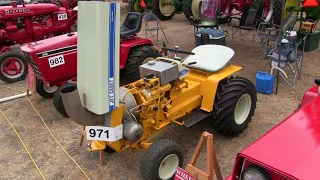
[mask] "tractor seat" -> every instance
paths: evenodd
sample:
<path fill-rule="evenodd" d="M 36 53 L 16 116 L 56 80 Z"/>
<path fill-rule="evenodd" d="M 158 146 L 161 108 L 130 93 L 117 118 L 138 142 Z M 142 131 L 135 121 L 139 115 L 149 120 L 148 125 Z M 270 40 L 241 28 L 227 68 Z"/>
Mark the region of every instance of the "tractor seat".
<path fill-rule="evenodd" d="M 130 36 L 135 35 L 140 32 L 142 24 L 142 15 L 141 13 L 133 12 L 129 12 L 126 17 L 123 23 L 120 28 L 120 36 L 121 38 Z"/>
<path fill-rule="evenodd" d="M 202 45 L 193 49 L 192 52 L 196 54 L 195 55 L 191 55 L 188 57 L 186 59 L 183 63 L 189 68 L 199 69 L 200 70 L 208 72 L 216 72 L 224 68 L 234 55 L 234 51 L 230 48 L 225 46 L 219 45 Z M 192 62 L 196 62 L 198 63 L 189 65 L 187 64 Z"/>

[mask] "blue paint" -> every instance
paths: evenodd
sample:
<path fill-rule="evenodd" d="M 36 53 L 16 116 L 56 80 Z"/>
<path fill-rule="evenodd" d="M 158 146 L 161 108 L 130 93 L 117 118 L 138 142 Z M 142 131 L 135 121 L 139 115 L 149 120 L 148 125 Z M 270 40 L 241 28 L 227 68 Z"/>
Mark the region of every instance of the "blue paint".
<path fill-rule="evenodd" d="M 115 100 L 114 96 L 115 84 L 114 80 L 115 76 L 115 34 L 116 8 L 116 4 L 114 3 L 110 3 L 110 13 L 109 32 L 109 63 L 110 61 L 109 68 L 109 75 L 108 79 L 109 85 L 109 111 L 111 111 L 115 109 Z"/>

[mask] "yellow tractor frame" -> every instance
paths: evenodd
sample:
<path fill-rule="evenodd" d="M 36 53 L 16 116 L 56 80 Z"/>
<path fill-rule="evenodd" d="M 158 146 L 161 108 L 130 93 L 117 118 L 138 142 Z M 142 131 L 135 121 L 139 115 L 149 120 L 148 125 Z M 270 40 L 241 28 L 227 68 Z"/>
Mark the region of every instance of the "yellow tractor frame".
<path fill-rule="evenodd" d="M 170 89 L 177 88 L 169 94 L 174 98 L 178 98 L 179 102 L 172 103 L 172 105 L 168 104 L 165 106 L 171 106 L 169 112 L 163 112 L 161 107 L 155 114 L 155 118 L 149 118 L 140 122 L 144 130 L 142 137 L 137 141 L 131 144 L 129 140 L 123 139 L 114 142 L 98 141 L 91 141 L 91 147 L 87 150 L 91 152 L 103 150 L 108 146 L 117 152 L 121 152 L 126 150 L 129 148 L 133 150 L 140 149 L 144 151 L 152 144 L 150 140 L 154 137 L 154 132 L 162 129 L 168 125 L 174 123 L 182 126 L 185 122 L 177 122 L 178 119 L 188 114 L 193 110 L 199 107 L 206 112 L 212 112 L 216 95 L 216 91 L 218 88 L 219 82 L 227 78 L 242 69 L 242 67 L 234 65 L 230 65 L 217 72 L 211 73 L 195 69 L 190 69 L 190 74 L 185 78 L 183 83 L 176 81 L 176 86 L 172 87 L 169 85 L 165 85 L 161 87 L 156 87 L 153 93 L 160 93 Z M 125 109 L 123 103 L 119 108 L 111 112 L 111 122 L 110 127 L 115 127 L 122 124 L 122 114 Z M 144 83 L 144 79 L 142 79 L 125 86 L 137 86 L 142 83 Z M 157 78 L 152 81 L 155 81 L 159 78 Z M 157 58 L 159 61 L 161 58 Z M 151 80 L 150 84 L 153 84 Z"/>

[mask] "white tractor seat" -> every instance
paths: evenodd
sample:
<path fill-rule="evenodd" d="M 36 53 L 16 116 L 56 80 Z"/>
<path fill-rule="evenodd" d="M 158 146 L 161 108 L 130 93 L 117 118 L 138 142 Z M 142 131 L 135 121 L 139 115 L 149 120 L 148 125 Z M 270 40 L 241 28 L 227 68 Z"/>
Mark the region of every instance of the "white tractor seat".
<path fill-rule="evenodd" d="M 193 49 L 192 52 L 196 54 L 195 55 L 191 55 L 188 57 L 186 59 L 183 63 L 184 64 L 189 68 L 192 68 L 202 70 L 208 72 L 216 72 L 220 70 L 226 66 L 226 65 L 231 59 L 234 55 L 234 51 L 230 48 L 225 46 L 219 45 L 202 45 Z M 188 65 L 188 63 L 192 63 L 190 62 L 197 62 L 196 64 Z"/>

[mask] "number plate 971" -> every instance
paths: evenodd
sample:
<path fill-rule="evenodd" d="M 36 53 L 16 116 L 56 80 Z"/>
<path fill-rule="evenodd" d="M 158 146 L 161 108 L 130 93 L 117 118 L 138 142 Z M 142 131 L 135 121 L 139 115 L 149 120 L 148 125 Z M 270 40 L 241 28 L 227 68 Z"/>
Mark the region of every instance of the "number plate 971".
<path fill-rule="evenodd" d="M 113 128 L 112 127 L 98 126 L 86 126 L 86 139 L 89 140 L 105 141 L 109 142 L 113 142 L 123 138 L 123 126 L 122 124 Z"/>

